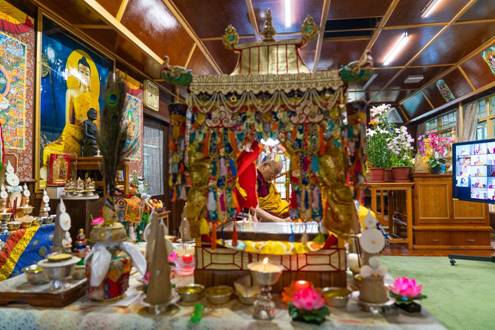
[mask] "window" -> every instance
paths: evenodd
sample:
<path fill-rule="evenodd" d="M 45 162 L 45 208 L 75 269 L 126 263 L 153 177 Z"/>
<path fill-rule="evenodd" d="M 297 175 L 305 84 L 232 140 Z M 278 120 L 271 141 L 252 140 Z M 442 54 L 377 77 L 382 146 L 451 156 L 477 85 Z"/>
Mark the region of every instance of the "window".
<path fill-rule="evenodd" d="M 455 134 L 457 119 L 457 111 L 453 110 L 446 113 L 433 118 L 425 122 L 425 133 L 436 133 L 440 135 L 451 136 Z"/>
<path fill-rule="evenodd" d="M 495 95 L 492 94 L 486 97 L 481 98 L 477 100 L 478 112 L 478 122 L 476 134 L 476 140 L 486 139 L 495 137 Z"/>
<path fill-rule="evenodd" d="M 476 134 L 476 139 L 478 140 L 482 140 L 487 138 L 487 134 L 486 121 L 478 123 Z"/>
<path fill-rule="evenodd" d="M 154 122 L 145 121 L 143 139 L 143 152 L 144 156 L 143 161 L 143 167 L 144 181 L 147 186 L 147 192 L 153 196 L 165 195 L 165 175 L 164 164 L 165 136 L 164 127 Z"/>

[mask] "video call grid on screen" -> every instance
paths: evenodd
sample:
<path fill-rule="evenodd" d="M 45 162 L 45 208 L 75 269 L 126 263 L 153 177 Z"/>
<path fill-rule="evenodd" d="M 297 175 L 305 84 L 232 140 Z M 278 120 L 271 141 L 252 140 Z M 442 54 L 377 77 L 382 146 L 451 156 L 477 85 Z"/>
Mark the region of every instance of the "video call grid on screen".
<path fill-rule="evenodd" d="M 495 203 L 495 139 L 490 140 L 475 141 L 453 144 L 454 167 L 453 171 L 454 175 L 453 196 L 458 199 L 465 200 L 491 203 Z"/>

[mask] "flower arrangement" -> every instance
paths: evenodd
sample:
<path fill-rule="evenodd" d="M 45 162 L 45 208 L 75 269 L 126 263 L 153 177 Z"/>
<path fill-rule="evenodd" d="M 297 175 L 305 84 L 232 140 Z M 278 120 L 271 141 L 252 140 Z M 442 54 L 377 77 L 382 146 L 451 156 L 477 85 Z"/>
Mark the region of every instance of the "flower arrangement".
<path fill-rule="evenodd" d="M 394 129 L 394 138 L 389 140 L 387 146 L 391 153 L 391 161 L 392 167 L 413 167 L 413 148 L 412 144 L 414 140 L 408 132 L 406 126 L 401 126 Z"/>
<path fill-rule="evenodd" d="M 434 133 L 428 133 L 430 134 L 421 135 L 418 139 L 418 153 L 426 159 L 431 172 L 440 173 L 446 162 L 446 157 L 450 151 L 451 145 L 454 141 L 454 139 L 450 137 L 442 137 Z"/>
<path fill-rule="evenodd" d="M 288 309 L 290 315 L 294 321 L 300 321 L 308 323 L 319 324 L 323 323 L 325 319 L 330 313 L 328 306 L 326 306 L 325 301 L 321 293 L 311 286 L 308 286 L 300 289 L 294 292 Z"/>
<path fill-rule="evenodd" d="M 397 277 L 389 288 L 392 296 L 396 299 L 396 304 L 411 304 L 414 300 L 418 300 L 426 298 L 422 293 L 423 286 L 418 284 L 414 278 L 402 277 Z"/>
<path fill-rule="evenodd" d="M 373 107 L 370 110 L 371 119 L 369 124 L 371 125 L 367 130 L 366 137 L 367 135 L 367 141 L 366 148 L 368 160 L 371 166 L 377 168 L 386 168 L 390 167 L 390 151 L 388 148 L 388 144 L 392 137 L 393 128 L 387 118 L 387 113 L 391 110 L 391 106 L 383 103 L 382 105 Z"/>

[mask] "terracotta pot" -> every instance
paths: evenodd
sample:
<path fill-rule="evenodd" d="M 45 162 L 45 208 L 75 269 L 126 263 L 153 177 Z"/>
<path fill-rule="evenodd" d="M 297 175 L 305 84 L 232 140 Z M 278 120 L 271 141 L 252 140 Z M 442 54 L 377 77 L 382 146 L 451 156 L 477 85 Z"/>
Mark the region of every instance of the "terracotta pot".
<path fill-rule="evenodd" d="M 370 168 L 369 171 L 369 178 L 368 176 L 369 182 L 374 183 L 384 182 L 384 169 L 380 168 Z"/>
<path fill-rule="evenodd" d="M 393 178 L 392 169 L 384 169 L 384 181 L 387 182 L 393 182 L 394 180 Z"/>
<path fill-rule="evenodd" d="M 393 167 L 392 170 L 393 177 L 395 182 L 408 182 L 411 180 L 409 179 L 411 168 L 409 167 Z"/>

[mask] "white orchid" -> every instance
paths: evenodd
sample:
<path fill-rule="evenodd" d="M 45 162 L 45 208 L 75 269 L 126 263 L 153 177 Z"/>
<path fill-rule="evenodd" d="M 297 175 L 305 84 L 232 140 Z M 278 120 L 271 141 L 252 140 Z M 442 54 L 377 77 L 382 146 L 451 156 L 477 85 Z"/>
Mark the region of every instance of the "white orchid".
<path fill-rule="evenodd" d="M 373 106 L 370 110 L 371 119 L 379 118 L 380 117 L 387 114 L 392 108 L 390 104 L 382 104 L 378 106 Z"/>

